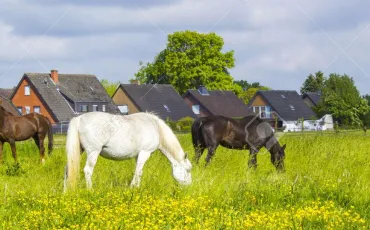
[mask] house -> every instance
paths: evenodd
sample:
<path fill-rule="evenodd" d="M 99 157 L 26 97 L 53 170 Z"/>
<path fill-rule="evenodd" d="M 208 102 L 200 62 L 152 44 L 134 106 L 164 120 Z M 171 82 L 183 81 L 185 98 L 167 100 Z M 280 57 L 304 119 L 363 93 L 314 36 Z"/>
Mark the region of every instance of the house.
<path fill-rule="evenodd" d="M 71 118 L 85 112 L 98 111 L 113 113 L 119 113 L 119 111 L 99 81 L 96 76 L 84 74 L 59 74 L 57 70 L 53 70 L 49 73 L 25 73 L 19 82 L 10 98 L 19 111 L 23 114 L 34 112 L 44 114 L 54 124 L 68 123 Z"/>
<path fill-rule="evenodd" d="M 248 106 L 240 99 L 238 98 L 236 94 L 231 91 L 217 90 L 208 90 L 205 86 L 201 86 L 195 90 L 188 90 L 183 96 L 186 103 L 198 117 L 203 117 L 213 115 L 220 115 L 232 118 L 238 118 L 248 116 L 249 112 Z"/>
<path fill-rule="evenodd" d="M 0 88 L 0 96 L 4 97 L 2 98 L 10 99 L 11 96 L 15 89 L 16 88 L 8 89 L 4 88 Z"/>
<path fill-rule="evenodd" d="M 196 118 L 195 114 L 191 110 L 173 87 L 172 85 L 166 84 L 142 84 L 138 81 L 133 81 L 132 84 L 120 84 L 120 85 L 115 92 L 112 97 L 113 100 L 123 114 L 131 114 L 139 112 L 152 112 L 159 116 L 164 120 L 169 119 L 173 121 L 176 121 L 182 118 L 187 117 Z"/>
<path fill-rule="evenodd" d="M 303 100 L 306 102 L 309 107 L 313 107 L 317 105 L 319 102 L 321 97 L 321 93 L 319 92 L 307 92 L 302 95 Z"/>
<path fill-rule="evenodd" d="M 303 125 L 305 130 L 322 130 L 331 129 L 324 125 L 326 121 L 330 120 L 329 115 L 324 116 L 323 118 L 318 120 L 314 112 L 296 91 L 288 90 L 263 90 L 257 92 L 251 100 L 248 105 L 253 112 L 257 114 L 262 118 L 267 120 L 274 128 L 276 120 L 278 128 L 286 127 L 283 131 L 301 131 L 302 125 L 300 119 L 304 119 Z"/>
<path fill-rule="evenodd" d="M 0 106 L 1 106 L 7 111 L 17 116 L 21 115 L 21 114 L 14 105 L 11 100 L 9 100 L 10 97 L 13 91 L 12 90 L 14 89 L 0 89 Z"/>

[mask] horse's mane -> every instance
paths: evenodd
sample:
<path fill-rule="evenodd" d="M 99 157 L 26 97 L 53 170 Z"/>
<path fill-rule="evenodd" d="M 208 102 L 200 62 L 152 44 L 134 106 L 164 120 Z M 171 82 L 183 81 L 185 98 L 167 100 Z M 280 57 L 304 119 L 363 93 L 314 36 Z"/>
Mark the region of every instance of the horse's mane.
<path fill-rule="evenodd" d="M 166 150 L 171 154 L 173 158 L 180 162 L 184 159 L 185 156 L 179 156 L 178 154 L 183 152 L 182 148 L 176 136 L 170 127 L 166 124 L 164 120 L 163 120 L 153 112 L 145 112 L 145 114 L 153 118 L 157 121 L 160 137 L 160 148 L 162 148 Z"/>

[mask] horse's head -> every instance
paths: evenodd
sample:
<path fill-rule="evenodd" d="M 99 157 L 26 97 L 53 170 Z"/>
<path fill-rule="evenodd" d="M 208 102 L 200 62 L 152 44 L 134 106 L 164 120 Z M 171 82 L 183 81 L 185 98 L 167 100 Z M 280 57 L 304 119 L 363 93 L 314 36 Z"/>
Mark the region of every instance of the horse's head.
<path fill-rule="evenodd" d="M 277 169 L 277 170 L 281 171 L 285 171 L 284 161 L 285 157 L 285 152 L 286 144 L 283 145 L 283 146 L 279 148 L 277 154 L 276 152 L 275 161 L 274 163 Z"/>
<path fill-rule="evenodd" d="M 186 153 L 184 154 L 184 158 L 182 161 L 175 164 L 173 164 L 173 175 L 176 180 L 181 184 L 186 185 L 188 185 L 192 183 L 192 179 L 191 174 L 192 165 L 188 158 L 188 154 Z"/>

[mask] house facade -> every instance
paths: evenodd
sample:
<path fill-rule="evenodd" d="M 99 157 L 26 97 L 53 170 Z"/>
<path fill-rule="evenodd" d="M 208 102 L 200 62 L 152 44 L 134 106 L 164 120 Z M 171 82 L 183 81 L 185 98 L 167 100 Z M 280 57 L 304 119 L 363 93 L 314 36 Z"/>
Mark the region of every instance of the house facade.
<path fill-rule="evenodd" d="M 57 70 L 53 70 L 49 73 L 25 73 L 10 98 L 20 113 L 24 114 L 33 113 L 40 113 L 48 117 L 52 124 L 68 123 L 71 118 L 80 114 L 93 111 L 99 111 L 113 113 L 119 113 L 118 108 L 114 104 L 99 81 L 94 75 L 76 74 L 59 74 Z"/>
<path fill-rule="evenodd" d="M 265 119 L 274 127 L 276 126 L 280 129 L 284 127 L 284 131 L 301 131 L 303 126 L 303 130 L 326 130 L 331 128 L 330 124 L 330 115 L 327 115 L 320 119 L 317 119 L 314 112 L 296 91 L 286 90 L 267 90 L 263 91 L 258 91 L 251 100 L 248 105 L 251 111 L 258 115 L 260 118 Z M 303 118 L 303 124 L 301 123 Z"/>
<path fill-rule="evenodd" d="M 118 107 L 122 114 L 131 114 L 139 112 L 152 112 L 165 120 L 168 119 L 175 121 L 185 117 L 196 118 L 195 114 L 188 107 L 184 101 L 171 84 L 141 84 L 137 81 L 133 81 L 132 84 L 121 84 L 113 95 L 112 98 L 114 102 Z"/>
<path fill-rule="evenodd" d="M 238 98 L 236 94 L 231 91 L 215 90 L 208 90 L 205 86 L 201 86 L 195 90 L 189 90 L 183 95 L 183 99 L 191 110 L 199 117 L 204 117 L 212 115 L 221 115 L 226 117 L 235 118 L 239 118 L 247 116 L 249 112 L 248 106 L 240 99 Z"/>

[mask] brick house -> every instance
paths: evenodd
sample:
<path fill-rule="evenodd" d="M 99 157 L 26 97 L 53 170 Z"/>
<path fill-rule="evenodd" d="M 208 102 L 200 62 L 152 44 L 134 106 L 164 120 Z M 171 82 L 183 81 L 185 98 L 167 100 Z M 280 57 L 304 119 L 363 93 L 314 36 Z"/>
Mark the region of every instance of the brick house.
<path fill-rule="evenodd" d="M 182 118 L 187 117 L 196 118 L 195 114 L 191 110 L 186 104 L 182 98 L 177 92 L 172 85 L 166 84 L 143 84 L 141 85 L 139 81 L 132 81 L 132 84 L 121 84 L 117 89 L 113 95 L 112 98 L 115 103 L 119 108 L 122 114 L 131 114 L 139 112 L 153 112 L 164 120 L 169 119 L 173 121 L 176 121 Z"/>
<path fill-rule="evenodd" d="M 53 124 L 62 123 L 68 123 L 71 118 L 85 112 L 98 111 L 113 113 L 119 113 L 119 111 L 95 75 L 75 74 L 59 74 L 57 70 L 53 70 L 49 73 L 25 73 L 18 84 L 10 98 L 19 111 L 23 114 L 32 113 L 30 112 L 40 113 L 48 117 Z"/>

